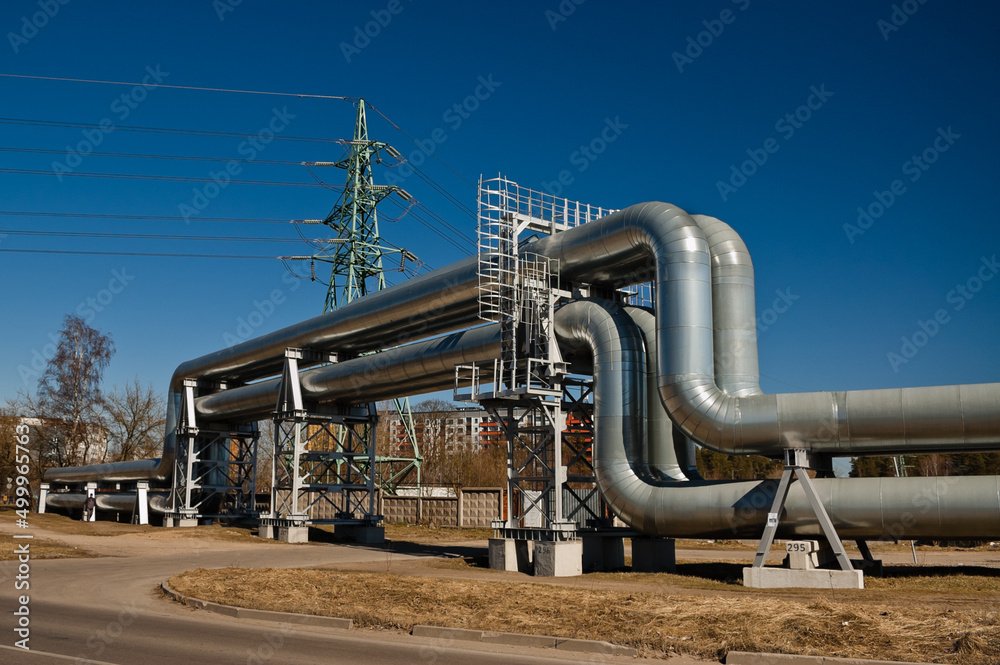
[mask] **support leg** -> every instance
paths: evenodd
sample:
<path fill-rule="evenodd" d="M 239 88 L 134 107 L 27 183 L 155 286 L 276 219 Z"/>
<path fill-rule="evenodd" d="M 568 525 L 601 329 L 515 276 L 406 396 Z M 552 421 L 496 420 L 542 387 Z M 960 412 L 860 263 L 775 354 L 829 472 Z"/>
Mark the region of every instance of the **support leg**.
<path fill-rule="evenodd" d="M 815 491 L 807 472 L 805 468 L 796 468 L 795 473 L 800 482 L 813 510 L 817 517 L 824 534 L 835 555 L 842 570 L 847 571 L 854 570 L 842 543 L 824 506 Z"/>
<path fill-rule="evenodd" d="M 775 497 L 768 515 L 767 523 L 753 563 L 753 567 L 762 567 L 773 542 L 781 512 L 789 489 L 793 469 L 787 466 L 783 471 Z"/>

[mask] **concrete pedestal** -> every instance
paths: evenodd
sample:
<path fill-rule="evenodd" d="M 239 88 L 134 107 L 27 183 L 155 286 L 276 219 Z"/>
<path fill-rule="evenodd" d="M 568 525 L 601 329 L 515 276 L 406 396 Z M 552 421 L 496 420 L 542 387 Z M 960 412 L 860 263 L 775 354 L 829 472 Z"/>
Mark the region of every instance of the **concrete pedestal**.
<path fill-rule="evenodd" d="M 550 577 L 577 576 L 582 575 L 583 543 L 579 540 L 572 541 L 540 541 L 535 544 L 534 563 L 534 576 L 539 577 Z"/>
<path fill-rule="evenodd" d="M 261 524 L 258 528 L 258 537 L 266 539 L 274 539 L 276 535 L 276 529 L 273 525 L 269 525 Z"/>
<path fill-rule="evenodd" d="M 529 547 L 529 541 L 498 538 L 490 538 L 488 547 L 490 568 L 494 570 L 501 570 L 513 572 L 520 572 L 530 574 L 532 570 L 532 564 Z"/>
<path fill-rule="evenodd" d="M 668 538 L 642 537 L 633 537 L 632 542 L 632 572 L 661 572 L 672 573 L 676 572 L 675 540 Z"/>
<path fill-rule="evenodd" d="M 308 527 L 304 526 L 281 526 L 277 528 L 277 540 L 288 543 L 308 543 Z"/>
<path fill-rule="evenodd" d="M 835 589 L 864 589 L 863 572 L 859 570 L 850 571 L 819 569 L 801 570 L 771 567 L 745 567 L 744 572 L 744 586 L 751 588 L 812 588 Z"/>
<path fill-rule="evenodd" d="M 624 554 L 624 538 L 621 536 L 590 533 L 582 533 L 581 538 L 583 547 L 582 566 L 584 572 L 613 571 L 622 569 L 625 565 Z"/>

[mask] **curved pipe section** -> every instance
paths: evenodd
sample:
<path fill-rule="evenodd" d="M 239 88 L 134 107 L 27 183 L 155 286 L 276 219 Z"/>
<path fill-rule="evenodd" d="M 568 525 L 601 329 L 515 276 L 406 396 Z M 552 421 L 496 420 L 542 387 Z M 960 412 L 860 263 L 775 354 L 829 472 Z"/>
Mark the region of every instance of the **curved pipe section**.
<path fill-rule="evenodd" d="M 655 278 L 660 393 L 672 418 L 684 433 L 712 449 L 729 454 L 755 454 L 778 456 L 787 448 L 801 448 L 832 455 L 948 452 L 995 449 L 1000 438 L 1000 384 L 974 384 L 917 388 L 804 393 L 729 395 L 716 384 L 713 332 L 711 251 L 704 231 L 686 212 L 668 204 L 650 203 L 632 206 L 595 222 L 534 242 L 526 249 L 560 261 L 562 280 L 618 285 L 648 280 L 651 270 Z M 753 274 L 743 274 L 747 293 Z"/>
<path fill-rule="evenodd" d="M 632 458 L 635 461 L 643 460 L 651 475 L 655 478 L 668 481 L 687 481 L 690 470 L 681 465 L 680 459 L 686 461 L 686 450 L 677 451 L 678 446 L 687 446 L 687 438 L 682 436 L 675 440 L 674 426 L 659 397 L 656 376 L 657 361 L 656 338 L 656 324 L 654 314 L 646 309 L 635 307 L 629 307 L 625 310 L 638 329 L 645 358 L 645 391 L 643 408 L 645 428 L 645 434 L 637 445 Z"/>
<path fill-rule="evenodd" d="M 588 346 L 594 358 L 595 412 L 594 468 L 599 488 L 614 512 L 630 526 L 650 535 L 673 537 L 759 538 L 777 487 L 777 481 L 698 482 L 653 484 L 642 477 L 642 467 L 636 464 L 643 424 L 633 415 L 636 407 L 643 404 L 644 373 L 641 334 L 626 312 L 619 305 L 578 300 L 560 309 L 555 323 L 560 345 L 575 351 Z M 817 479 L 813 483 L 841 538 L 979 538 L 1000 536 L 1000 477 Z M 799 483 L 792 483 L 777 537 L 823 537 L 819 526 Z"/>

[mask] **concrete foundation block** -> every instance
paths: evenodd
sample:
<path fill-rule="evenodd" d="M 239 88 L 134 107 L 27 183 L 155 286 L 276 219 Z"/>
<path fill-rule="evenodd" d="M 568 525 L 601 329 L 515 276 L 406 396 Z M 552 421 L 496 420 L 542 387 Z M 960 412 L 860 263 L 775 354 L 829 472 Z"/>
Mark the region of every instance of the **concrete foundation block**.
<path fill-rule="evenodd" d="M 198 518 L 176 518 L 174 521 L 174 526 L 183 528 L 185 527 L 189 528 L 198 526 Z"/>
<path fill-rule="evenodd" d="M 266 539 L 274 539 L 276 535 L 276 528 L 272 525 L 260 525 L 258 529 L 258 537 Z"/>
<path fill-rule="evenodd" d="M 583 543 L 579 540 L 572 541 L 542 541 L 536 543 L 534 557 L 534 576 L 539 577 L 557 577 L 582 575 Z"/>
<path fill-rule="evenodd" d="M 582 564 L 584 572 L 612 571 L 621 569 L 625 566 L 624 553 L 624 538 L 620 536 L 608 536 L 599 534 L 585 533 L 580 537 L 583 545 L 583 555 Z"/>
<path fill-rule="evenodd" d="M 489 560 L 491 569 L 531 574 L 532 570 L 532 565 L 529 548 L 529 541 L 519 540 L 496 538 L 490 538 L 489 543 Z"/>
<path fill-rule="evenodd" d="M 819 558 L 820 546 L 818 541 L 814 540 L 801 540 L 799 541 L 786 541 L 785 546 L 787 555 L 784 563 L 785 567 L 798 570 L 812 570 L 820 567 L 825 562 L 821 562 Z"/>
<path fill-rule="evenodd" d="M 769 567 L 745 567 L 744 572 L 744 586 L 751 588 L 811 588 L 834 589 L 864 589 L 863 572 L 859 570 L 849 571 L 821 569 L 803 570 Z"/>
<path fill-rule="evenodd" d="M 666 538 L 642 537 L 633 537 L 632 542 L 632 572 L 661 572 L 672 573 L 676 572 L 676 564 L 675 543 L 674 539 Z"/>
<path fill-rule="evenodd" d="M 304 526 L 281 526 L 277 528 L 277 540 L 288 543 L 308 543 L 308 527 Z"/>

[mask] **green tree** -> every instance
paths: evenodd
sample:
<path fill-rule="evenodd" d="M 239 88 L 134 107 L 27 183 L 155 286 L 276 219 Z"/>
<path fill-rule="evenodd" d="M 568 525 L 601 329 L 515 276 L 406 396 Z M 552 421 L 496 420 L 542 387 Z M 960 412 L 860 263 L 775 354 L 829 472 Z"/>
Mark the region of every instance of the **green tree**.
<path fill-rule="evenodd" d="M 783 467 L 782 462 L 759 456 L 732 456 L 716 452 L 699 446 L 696 453 L 698 472 L 706 479 L 714 480 L 721 479 L 725 480 L 734 479 L 751 480 L 769 478 L 780 476 Z"/>

